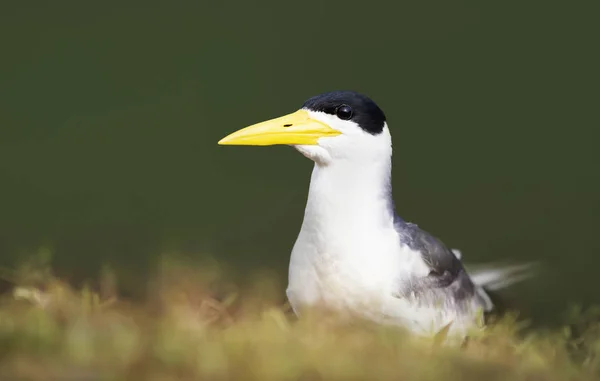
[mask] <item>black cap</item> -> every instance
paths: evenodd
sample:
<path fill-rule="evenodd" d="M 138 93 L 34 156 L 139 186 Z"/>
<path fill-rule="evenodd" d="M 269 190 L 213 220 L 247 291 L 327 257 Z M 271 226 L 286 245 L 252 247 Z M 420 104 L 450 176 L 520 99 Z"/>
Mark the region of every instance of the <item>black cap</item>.
<path fill-rule="evenodd" d="M 350 120 L 356 123 L 365 131 L 373 135 L 381 133 L 383 129 L 386 119 L 384 113 L 376 104 L 376 103 L 366 96 L 352 91 L 334 91 L 314 96 L 307 100 L 301 108 L 321 112 L 334 115 L 343 120 Z"/>

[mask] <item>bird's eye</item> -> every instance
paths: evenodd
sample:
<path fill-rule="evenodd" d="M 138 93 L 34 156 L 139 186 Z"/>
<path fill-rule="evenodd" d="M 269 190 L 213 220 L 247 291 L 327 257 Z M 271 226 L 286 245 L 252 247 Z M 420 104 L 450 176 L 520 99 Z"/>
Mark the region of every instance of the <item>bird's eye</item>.
<path fill-rule="evenodd" d="M 351 107 L 347 105 L 341 105 L 336 109 L 336 113 L 337 117 L 343 120 L 347 120 L 351 119 L 353 115 L 353 111 Z"/>

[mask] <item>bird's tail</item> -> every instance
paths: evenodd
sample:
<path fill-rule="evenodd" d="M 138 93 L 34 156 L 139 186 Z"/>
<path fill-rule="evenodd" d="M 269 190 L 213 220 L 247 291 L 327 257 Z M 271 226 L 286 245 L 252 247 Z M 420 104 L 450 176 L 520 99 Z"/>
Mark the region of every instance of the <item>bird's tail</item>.
<path fill-rule="evenodd" d="M 496 291 L 506 288 L 512 285 L 533 277 L 538 263 L 524 263 L 522 264 L 504 265 L 496 264 L 492 264 L 473 266 L 469 266 L 470 277 L 475 284 L 487 290 Z"/>
<path fill-rule="evenodd" d="M 503 304 L 499 298 L 495 293 L 498 291 L 528 279 L 534 276 L 539 263 L 533 262 L 507 265 L 505 264 L 493 263 L 477 265 L 469 265 L 468 268 L 469 275 L 476 287 L 479 295 L 484 299 L 487 306 L 486 310 L 490 311 L 494 309 L 498 309 L 499 304 Z M 452 251 L 459 260 L 462 256 L 460 251 L 453 249 Z"/>

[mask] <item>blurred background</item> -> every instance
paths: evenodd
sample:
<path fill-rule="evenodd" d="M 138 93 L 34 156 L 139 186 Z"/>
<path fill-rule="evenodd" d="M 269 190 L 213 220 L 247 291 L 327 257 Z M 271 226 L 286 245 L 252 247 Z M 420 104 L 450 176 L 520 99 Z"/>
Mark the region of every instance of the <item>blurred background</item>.
<path fill-rule="evenodd" d="M 302 221 L 312 163 L 288 147 L 219 147 L 218 139 L 241 127 L 296 110 L 308 96 L 336 89 L 351 89 L 370 95 L 386 113 L 394 140 L 393 175 L 394 194 L 399 214 L 439 237 L 451 247 L 460 248 L 467 263 L 537 261 L 543 265 L 537 278 L 511 290 L 520 308 L 542 322 L 559 315 L 569 304 L 600 302 L 596 278 L 600 264 L 600 203 L 598 90 L 597 13 L 571 3 L 551 2 L 485 2 L 458 0 L 397 1 L 348 1 L 342 2 L 298 1 L 221 2 L 203 1 L 146 2 L 146 6 L 72 2 L 5 2 L 0 9 L 0 266 L 12 267 L 43 247 L 51 250 L 57 274 L 77 282 L 96 276 L 104 264 L 116 269 L 124 293 L 138 293 L 161 253 L 178 252 L 195 261 L 210 255 L 230 265 L 242 275 L 264 267 L 286 280 L 289 255 Z"/>

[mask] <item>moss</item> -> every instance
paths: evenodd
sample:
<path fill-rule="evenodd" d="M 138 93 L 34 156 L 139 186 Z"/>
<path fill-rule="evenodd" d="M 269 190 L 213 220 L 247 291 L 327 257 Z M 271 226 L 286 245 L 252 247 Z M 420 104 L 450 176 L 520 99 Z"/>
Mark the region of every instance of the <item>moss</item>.
<path fill-rule="evenodd" d="M 461 348 L 437 345 L 435 341 L 413 337 L 396 328 L 376 326 L 363 322 L 340 321 L 322 313 L 296 320 L 286 305 L 279 305 L 273 289 L 279 289 L 277 284 L 264 277 L 252 287 L 237 291 L 229 285 L 219 287 L 218 277 L 209 275 L 202 269 L 171 265 L 166 267 L 152 287 L 151 296 L 145 301 L 129 302 L 118 298 L 114 276 L 105 276 L 111 285 L 98 287 L 98 292 L 88 288 L 76 289 L 46 273 L 44 277 L 28 276 L 35 283 L 15 281 L 15 288 L 0 300 L 0 372 L 4 379 L 34 380 L 71 379 L 158 380 L 344 380 L 357 379 L 380 380 L 591 380 L 600 379 L 597 353 L 600 349 L 600 325 L 594 323 L 597 311 L 571 311 L 572 324 L 556 330 L 531 330 L 524 333 L 516 315 L 508 315 L 476 334 Z M 214 298 L 215 289 L 228 290 L 218 300 Z"/>

